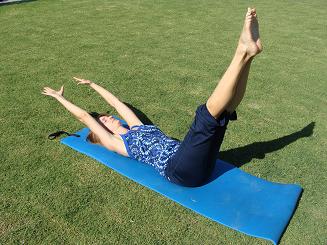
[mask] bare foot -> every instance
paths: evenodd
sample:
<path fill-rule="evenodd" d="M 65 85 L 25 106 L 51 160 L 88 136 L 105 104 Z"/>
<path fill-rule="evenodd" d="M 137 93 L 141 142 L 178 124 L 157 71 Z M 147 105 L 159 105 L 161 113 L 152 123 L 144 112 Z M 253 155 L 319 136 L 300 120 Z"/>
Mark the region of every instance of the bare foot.
<path fill-rule="evenodd" d="M 254 9 L 248 8 L 248 10 L 246 14 L 245 20 L 242 32 L 240 37 L 239 44 L 238 48 L 242 50 L 243 52 L 245 51 L 249 57 L 253 57 L 262 51 L 263 48 L 260 40 L 259 31 L 259 26 L 256 13 L 256 9 Z"/>

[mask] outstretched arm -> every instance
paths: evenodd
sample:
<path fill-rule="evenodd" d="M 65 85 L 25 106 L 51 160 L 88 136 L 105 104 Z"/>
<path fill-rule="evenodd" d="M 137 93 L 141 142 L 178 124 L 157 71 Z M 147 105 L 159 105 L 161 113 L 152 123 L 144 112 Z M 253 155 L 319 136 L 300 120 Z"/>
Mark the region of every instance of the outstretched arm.
<path fill-rule="evenodd" d="M 127 123 L 130 127 L 134 126 L 135 125 L 141 125 L 143 124 L 140 120 L 131 109 L 127 106 L 111 93 L 99 85 L 98 85 L 91 81 L 74 77 L 75 80 L 79 82 L 78 84 L 86 84 L 88 85 L 101 95 L 107 102 L 110 105 L 114 108 Z"/>
<path fill-rule="evenodd" d="M 64 90 L 63 85 L 60 90 L 56 91 L 48 87 L 45 87 L 42 93 L 42 94 L 53 97 L 59 102 L 72 114 L 81 122 L 84 124 L 93 132 L 99 137 L 102 144 L 104 146 L 110 150 L 113 151 L 120 153 L 116 146 L 116 140 L 114 136 L 113 136 L 108 132 L 86 111 L 80 108 L 64 98 L 63 94 Z"/>

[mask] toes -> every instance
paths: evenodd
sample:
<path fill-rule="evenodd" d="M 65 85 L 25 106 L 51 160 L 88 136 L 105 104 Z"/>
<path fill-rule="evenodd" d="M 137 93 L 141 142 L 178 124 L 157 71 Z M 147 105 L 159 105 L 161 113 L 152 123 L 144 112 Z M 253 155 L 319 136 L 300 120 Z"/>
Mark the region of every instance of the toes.
<path fill-rule="evenodd" d="M 251 8 L 249 6 L 247 10 L 246 16 L 250 16 L 251 14 Z"/>
<path fill-rule="evenodd" d="M 256 16 L 256 9 L 254 7 L 251 12 L 251 13 L 255 18 Z"/>
<path fill-rule="evenodd" d="M 247 20 L 245 21 L 250 21 L 255 20 L 257 19 L 256 8 L 252 8 L 248 7 L 245 19 Z"/>
<path fill-rule="evenodd" d="M 248 20 L 251 20 L 253 17 L 254 16 L 250 14 L 246 16 L 247 21 Z"/>
<path fill-rule="evenodd" d="M 257 9 L 253 8 L 248 7 L 247 11 L 246 16 L 256 16 L 256 10 Z"/>

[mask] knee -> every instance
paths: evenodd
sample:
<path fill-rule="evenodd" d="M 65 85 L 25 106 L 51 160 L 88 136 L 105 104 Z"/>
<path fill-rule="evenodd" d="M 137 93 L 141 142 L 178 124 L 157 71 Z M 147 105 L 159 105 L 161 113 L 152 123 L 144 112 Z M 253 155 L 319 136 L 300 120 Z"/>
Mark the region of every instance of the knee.
<path fill-rule="evenodd" d="M 205 105 L 208 111 L 211 115 L 215 117 L 214 112 L 214 107 L 210 101 L 208 100 Z"/>
<path fill-rule="evenodd" d="M 213 117 L 216 119 L 218 119 L 220 115 L 223 111 L 223 109 L 219 110 L 218 108 L 217 110 L 217 105 L 213 104 L 210 100 L 208 100 L 205 105 L 208 111 L 211 115 Z"/>

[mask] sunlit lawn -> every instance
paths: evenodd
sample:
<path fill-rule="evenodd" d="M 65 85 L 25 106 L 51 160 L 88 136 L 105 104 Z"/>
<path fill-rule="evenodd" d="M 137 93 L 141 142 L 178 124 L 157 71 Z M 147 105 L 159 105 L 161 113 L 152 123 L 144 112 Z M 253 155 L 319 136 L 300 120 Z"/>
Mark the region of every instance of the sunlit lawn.
<path fill-rule="evenodd" d="M 271 244 L 266 241 L 247 236 L 211 221 L 119 175 L 101 164 L 62 145 L 57 141 L 49 141 L 46 135 L 58 130 L 73 132 L 81 128 L 81 124 L 70 116 L 58 103 L 39 94 L 45 85 L 57 88 L 64 84 L 67 98 L 89 111 L 113 111 L 93 91 L 75 84 L 70 77 L 79 76 L 96 81 L 142 112 L 170 136 L 182 139 L 191 122 L 197 105 L 204 102 L 230 62 L 241 29 L 247 1 L 186 1 L 111 1 L 103 0 L 91 1 L 75 0 L 47 1 L 38 0 L 23 3 L 0 6 L 0 113 L 1 132 L 0 197 L 0 243 L 53 244 L 79 243 L 136 244 Z M 282 239 L 280 244 L 327 244 L 326 166 L 327 130 L 326 96 L 327 6 L 324 0 L 294 2 L 279 1 L 251 1 L 258 11 L 264 51 L 253 63 L 246 97 L 238 110 L 239 120 L 230 124 L 221 157 L 254 175 L 275 182 L 300 184 L 304 189 L 299 205 Z"/>

